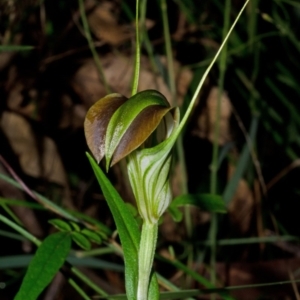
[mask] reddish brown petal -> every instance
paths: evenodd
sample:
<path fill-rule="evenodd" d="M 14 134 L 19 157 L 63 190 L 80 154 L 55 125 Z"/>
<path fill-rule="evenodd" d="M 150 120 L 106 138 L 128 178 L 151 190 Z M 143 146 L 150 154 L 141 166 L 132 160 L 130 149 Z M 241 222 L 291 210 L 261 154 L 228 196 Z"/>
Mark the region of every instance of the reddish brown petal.
<path fill-rule="evenodd" d="M 107 127 L 110 119 L 113 114 L 127 99 L 127 98 L 119 94 L 111 94 L 99 100 L 88 110 L 84 123 L 84 128 L 86 140 L 89 148 L 92 153 L 96 159 L 98 164 L 105 154 L 105 136 Z"/>
<path fill-rule="evenodd" d="M 141 145 L 153 132 L 157 127 L 165 115 L 171 108 L 158 105 L 154 105 L 148 107 L 141 111 L 139 115 L 135 118 L 123 136 L 114 153 L 112 158 L 111 165 L 116 163 L 133 151 Z"/>

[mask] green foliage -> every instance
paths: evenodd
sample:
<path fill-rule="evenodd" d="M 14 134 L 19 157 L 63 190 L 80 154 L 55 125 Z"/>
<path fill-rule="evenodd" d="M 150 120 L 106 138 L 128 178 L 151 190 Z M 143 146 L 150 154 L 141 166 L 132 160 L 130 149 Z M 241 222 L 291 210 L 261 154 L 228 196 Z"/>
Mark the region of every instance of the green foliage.
<path fill-rule="evenodd" d="M 80 232 L 84 235 L 91 241 L 97 244 L 101 244 L 102 240 L 100 235 L 93 231 L 86 228 L 85 228 Z"/>
<path fill-rule="evenodd" d="M 138 266 L 138 248 L 140 236 L 140 233 L 137 222 L 126 205 L 113 186 L 91 156 L 87 152 L 87 156 L 94 171 L 96 177 L 109 206 L 115 221 L 123 248 L 125 267 L 126 292 L 129 299 L 136 299 Z"/>
<path fill-rule="evenodd" d="M 78 223 L 71 221 L 67 222 L 63 220 L 59 219 L 53 219 L 48 222 L 51 224 L 59 230 L 63 232 L 69 232 L 71 235 L 73 241 L 80 247 L 85 250 L 90 250 L 91 248 L 91 242 L 98 244 L 100 244 L 102 240 L 100 234 L 90 229 L 85 228 L 81 229 Z"/>
<path fill-rule="evenodd" d="M 24 51 L 29 51 L 35 48 L 34 46 L 18 45 L 0 45 L 0 53 L 1 51 L 3 52 L 7 52 Z"/>
<path fill-rule="evenodd" d="M 14 299 L 17 300 L 22 300 L 26 299 L 31 300 L 36 300 L 39 295 L 51 281 L 63 264 L 70 250 L 71 244 L 71 237 L 69 233 L 65 232 L 60 232 L 48 236 L 43 242 L 36 252 L 35 256 L 30 263 L 26 274 L 21 285 L 20 289 Z"/>
<path fill-rule="evenodd" d="M 175 198 L 171 203 L 169 207 L 169 211 L 172 215 L 173 219 L 178 222 L 182 220 L 182 212 L 178 208 L 181 206 L 190 205 L 198 207 L 205 211 L 219 213 L 226 213 L 227 211 L 225 203 L 222 197 L 218 195 L 212 194 L 188 194 L 186 195 L 181 195 Z"/>
<path fill-rule="evenodd" d="M 47 221 L 59 230 L 61 231 L 65 231 L 70 232 L 72 229 L 69 223 L 60 219 L 54 219 Z"/>
<path fill-rule="evenodd" d="M 85 250 L 90 250 L 91 248 L 91 244 L 89 240 L 86 236 L 79 232 L 75 231 L 73 231 L 71 235 L 73 241 L 80 247 Z"/>

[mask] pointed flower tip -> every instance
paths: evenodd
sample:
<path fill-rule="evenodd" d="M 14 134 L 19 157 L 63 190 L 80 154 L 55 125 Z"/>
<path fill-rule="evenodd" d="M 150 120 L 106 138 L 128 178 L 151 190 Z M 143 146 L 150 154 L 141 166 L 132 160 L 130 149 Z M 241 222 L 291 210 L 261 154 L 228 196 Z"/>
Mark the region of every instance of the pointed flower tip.
<path fill-rule="evenodd" d="M 112 166 L 109 159 L 107 158 L 106 157 L 105 170 L 106 168 L 106 173 L 108 173 L 110 167 L 112 167 Z"/>

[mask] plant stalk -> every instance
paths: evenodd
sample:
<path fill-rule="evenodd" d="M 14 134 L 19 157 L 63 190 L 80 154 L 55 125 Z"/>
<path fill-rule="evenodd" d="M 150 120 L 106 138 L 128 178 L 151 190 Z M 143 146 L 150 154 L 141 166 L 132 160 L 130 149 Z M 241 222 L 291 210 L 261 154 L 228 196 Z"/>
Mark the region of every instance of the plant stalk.
<path fill-rule="evenodd" d="M 171 40 L 170 33 L 168 17 L 167 12 L 167 5 L 166 0 L 161 0 L 161 5 L 162 17 L 164 34 L 166 53 L 167 58 L 168 76 L 168 83 L 172 96 L 172 105 L 176 106 L 177 105 L 176 96 L 175 75 L 173 59 Z"/>
<path fill-rule="evenodd" d="M 224 85 L 226 69 L 227 49 L 227 44 L 225 44 L 219 60 L 219 68 L 220 72 L 218 84 L 218 94 L 216 114 L 216 121 L 214 131 L 213 152 L 212 156 L 210 186 L 210 190 L 211 194 L 217 194 L 217 185 L 218 165 L 219 143 L 220 127 L 220 123 L 221 101 L 224 89 Z M 211 243 L 211 253 L 210 260 L 211 274 L 211 280 L 212 284 L 216 285 L 216 261 L 217 243 L 216 243 L 218 227 L 217 219 L 217 215 L 214 213 L 211 218 L 211 224 L 209 234 L 209 239 Z M 224 21 L 222 37 L 222 40 L 224 40 L 230 27 L 230 16 L 231 0 L 226 0 L 225 2 Z M 214 295 L 211 299 L 215 299 Z"/>
<path fill-rule="evenodd" d="M 136 30 L 136 42 L 135 49 L 136 47 L 135 61 L 134 72 L 132 90 L 131 95 L 135 95 L 137 93 L 139 80 L 140 66 L 140 32 L 139 11 L 139 0 L 136 0 L 136 18 L 135 22 Z"/>
<path fill-rule="evenodd" d="M 93 41 L 88 22 L 85 11 L 84 4 L 83 0 L 78 0 L 79 5 L 79 9 L 82 22 L 85 35 L 86 39 L 87 39 L 90 50 L 92 52 L 93 58 L 97 68 L 99 76 L 103 83 L 105 89 L 107 93 L 110 93 L 110 88 L 106 80 L 99 56 L 97 52 Z"/>
<path fill-rule="evenodd" d="M 161 0 L 161 5 L 162 17 L 164 33 L 165 45 L 167 61 L 168 73 L 168 85 L 170 89 L 172 97 L 172 102 L 171 102 L 173 106 L 177 106 L 176 88 L 175 71 L 173 60 L 172 45 L 170 33 L 169 22 L 167 10 L 167 4 L 166 0 Z M 181 186 L 181 194 L 188 194 L 187 181 L 187 175 L 185 162 L 184 151 L 182 136 L 179 136 L 176 143 L 176 147 L 178 155 L 178 159 L 180 166 L 182 183 Z M 189 238 L 192 236 L 193 226 L 191 218 L 191 211 L 189 205 L 184 208 L 184 220 L 187 233 Z"/>
<path fill-rule="evenodd" d="M 137 300 L 148 300 L 148 294 L 149 284 L 152 267 L 155 251 L 157 241 L 158 223 L 152 223 L 144 221 L 142 228 L 140 245 L 139 250 L 139 258 L 138 281 L 137 296 Z"/>

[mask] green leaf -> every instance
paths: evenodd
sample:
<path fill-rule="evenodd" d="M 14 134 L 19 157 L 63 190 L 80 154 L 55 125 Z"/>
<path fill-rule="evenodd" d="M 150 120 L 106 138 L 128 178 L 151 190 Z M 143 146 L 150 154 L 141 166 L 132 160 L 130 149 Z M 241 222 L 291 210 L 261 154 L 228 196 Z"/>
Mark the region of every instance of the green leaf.
<path fill-rule="evenodd" d="M 173 206 L 172 203 L 171 204 L 168 208 L 168 211 L 172 217 L 174 221 L 175 222 L 179 222 L 181 221 L 183 217 L 183 213 L 178 209 L 178 207 Z"/>
<path fill-rule="evenodd" d="M 87 155 L 102 191 L 106 199 L 113 216 L 120 238 L 123 249 L 125 265 L 125 278 L 126 290 L 128 298 L 133 300 L 136 299 L 137 288 L 138 264 L 138 250 L 140 238 L 140 233 L 138 225 L 136 221 L 127 206 L 113 186 L 91 156 L 87 152 Z"/>
<path fill-rule="evenodd" d="M 154 90 L 146 90 L 134 95 L 118 108 L 112 116 L 110 120 L 107 128 L 105 145 L 106 167 L 108 170 L 109 165 L 112 165 L 119 161 L 141 145 L 151 134 L 157 127 L 163 118 L 171 109 L 170 105 L 166 98 L 160 93 Z"/>
<path fill-rule="evenodd" d="M 34 46 L 26 45 L 1 45 L 0 47 L 0 51 L 4 52 L 21 51 L 26 51 L 31 50 L 35 48 Z"/>
<path fill-rule="evenodd" d="M 100 244 L 102 240 L 100 236 L 95 232 L 89 229 L 85 229 L 87 228 L 84 229 L 80 232 L 85 235 L 89 240 L 95 243 Z"/>
<path fill-rule="evenodd" d="M 91 245 L 90 241 L 81 233 L 76 231 L 74 233 L 73 231 L 71 236 L 74 242 L 80 247 L 85 250 L 89 250 L 91 249 Z"/>
<path fill-rule="evenodd" d="M 80 225 L 79 227 L 78 223 L 71 221 L 69 222 L 71 226 L 72 226 L 75 231 L 80 232 Z"/>
<path fill-rule="evenodd" d="M 85 267 L 96 269 L 111 270 L 119 272 L 124 272 L 124 266 L 119 264 L 108 262 L 108 261 L 92 257 L 80 257 L 69 255 L 66 259 L 72 266 Z M 34 255 L 24 254 L 22 255 L 4 256 L 0 257 L 0 267 L 1 271 L 6 270 L 4 269 L 21 268 L 28 267 L 29 263 L 33 260 Z"/>
<path fill-rule="evenodd" d="M 60 219 L 51 219 L 53 220 L 49 220 L 48 223 L 52 224 L 54 227 L 61 231 L 71 231 L 72 229 L 69 223 Z"/>
<path fill-rule="evenodd" d="M 187 195 L 182 195 L 175 198 L 171 203 L 170 207 L 170 211 L 173 217 L 175 214 L 176 221 L 181 219 L 181 213 L 178 209 L 179 206 L 190 205 L 196 206 L 202 209 L 203 210 L 211 212 L 225 213 L 227 212 L 225 203 L 222 197 L 218 195 L 210 194 L 185 194 Z"/>
<path fill-rule="evenodd" d="M 43 242 L 39 248 L 38 248 L 34 257 L 30 263 L 28 269 L 21 285 L 20 289 L 14 299 L 15 300 L 35 300 L 44 289 L 51 281 L 57 272 L 63 264 L 70 250 L 71 244 L 71 238 L 69 233 L 65 232 L 58 232 L 47 237 Z"/>
<path fill-rule="evenodd" d="M 96 159 L 98 164 L 105 154 L 105 139 L 107 127 L 111 117 L 118 107 L 122 105 L 127 99 L 127 98 L 119 94 L 111 94 L 99 100 L 93 105 L 89 109 L 85 118 L 84 124 L 84 128 L 86 140 L 89 148 Z"/>
<path fill-rule="evenodd" d="M 138 211 L 136 207 L 137 206 L 135 206 L 132 204 L 128 202 L 124 203 L 126 204 L 131 213 L 135 218 L 138 217 L 139 217 Z"/>
<path fill-rule="evenodd" d="M 235 168 L 235 171 L 229 182 L 227 184 L 223 193 L 223 197 L 226 204 L 228 205 L 232 199 L 239 183 L 245 172 L 251 158 L 251 154 L 250 152 L 249 145 L 246 143 L 244 146 L 239 158 L 238 162 Z M 256 140 L 259 122 L 259 119 L 256 115 L 252 119 L 249 132 L 249 136 L 252 142 Z"/>
<path fill-rule="evenodd" d="M 154 272 L 152 272 L 150 280 L 148 295 L 148 299 L 155 300 L 156 300 L 160 299 L 160 295 L 158 283 L 156 273 Z"/>

